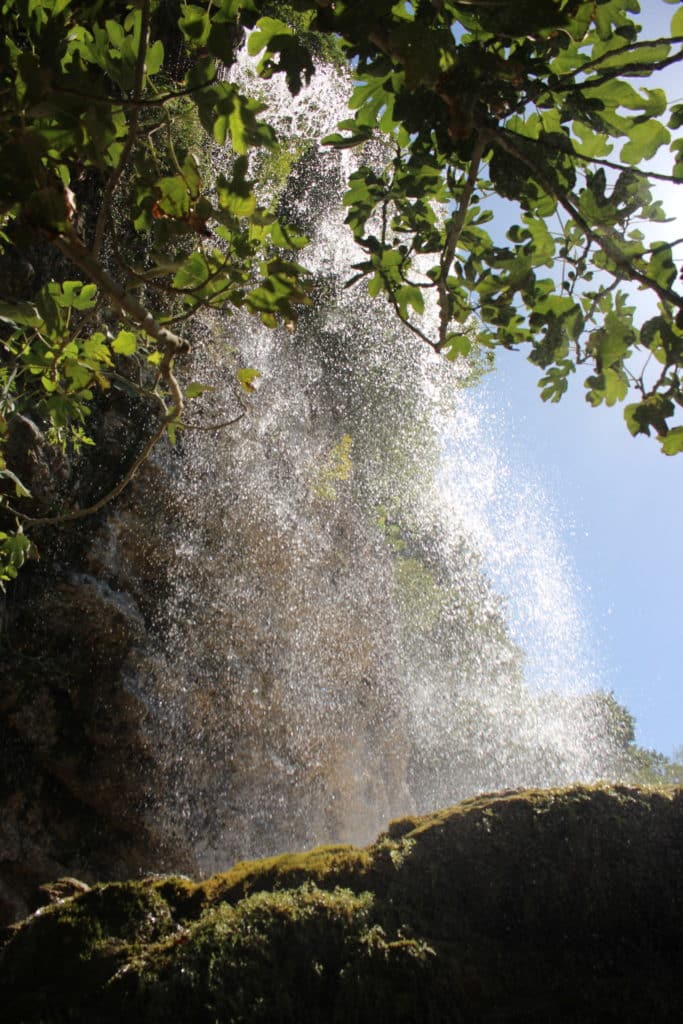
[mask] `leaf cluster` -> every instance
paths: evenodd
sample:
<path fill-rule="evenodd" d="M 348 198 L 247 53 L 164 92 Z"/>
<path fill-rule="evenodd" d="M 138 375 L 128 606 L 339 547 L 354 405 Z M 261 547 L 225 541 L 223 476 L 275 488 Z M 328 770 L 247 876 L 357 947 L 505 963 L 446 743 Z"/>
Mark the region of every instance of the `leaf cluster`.
<path fill-rule="evenodd" d="M 3 99 L 0 121 L 0 248 L 4 267 L 24 253 L 53 249 L 55 278 L 34 292 L 4 287 L 0 306 L 0 449 L 13 416 L 28 416 L 45 439 L 65 449 L 93 443 L 85 428 L 94 403 L 111 388 L 155 397 L 160 417 L 158 436 L 182 428 L 185 401 L 202 392 L 180 387 L 174 362 L 189 347 L 180 333 L 203 308 L 229 312 L 243 308 L 269 326 L 295 322 L 298 308 L 309 302 L 305 272 L 294 257 L 307 241 L 257 200 L 248 154 L 275 146 L 275 131 L 261 116 L 264 106 L 244 93 L 222 73 L 257 14 L 255 4 L 230 0 L 217 5 L 179 4 L 169 33 L 169 12 L 157 2 L 123 4 L 19 1 L 0 5 L 0 87 Z M 0 511 L 6 531 L 3 549 L 37 519 L 60 520 L 60 510 L 36 508 L 29 491 L 0 452 Z M 224 149 L 221 172 L 213 175 L 211 153 Z M 18 560 L 17 552 L 0 560 L 8 573 Z M 234 385 L 243 391 L 249 386 L 238 378 Z"/>
<path fill-rule="evenodd" d="M 269 326 L 295 326 L 297 309 L 310 301 L 305 272 L 295 256 L 307 242 L 258 199 L 252 156 L 278 145 L 265 103 L 247 95 L 224 73 L 245 41 L 264 80 L 281 73 L 293 94 L 313 79 L 316 52 L 343 58 L 354 85 L 348 114 L 325 141 L 334 148 L 358 147 L 380 138 L 384 157 L 362 164 L 350 177 L 344 203 L 360 256 L 350 286 L 364 280 L 372 296 L 383 296 L 410 330 L 449 359 L 468 354 L 474 337 L 478 349 L 524 348 L 541 371 L 541 398 L 557 402 L 580 367 L 591 405 L 622 403 L 630 432 L 657 435 L 667 455 L 683 450 L 681 371 L 683 364 L 683 305 L 676 256 L 681 240 L 667 238 L 665 214 L 652 189 L 653 180 L 683 181 L 683 105 L 670 104 L 651 78 L 683 58 L 683 8 L 674 10 L 669 37 L 647 41 L 634 18 L 634 0 L 494 0 L 375 0 L 218 1 L 214 3 L 98 2 L 7 0 L 0 5 L 0 243 L 7 259 L 38 248 L 54 250 L 69 266 L 39 290 L 2 295 L 0 343 L 0 446 L 12 416 L 28 414 L 56 445 L 87 444 L 86 422 L 94 400 L 108 389 L 133 385 L 158 403 L 160 436 L 182 427 L 186 398 L 174 368 L 188 345 L 182 333 L 200 311 L 245 309 Z M 0 466 L 7 537 L 28 524 L 26 488 L 5 460 Z M 639 291 L 650 294 L 652 311 L 641 323 L 634 299 Z M 646 164 L 668 151 L 670 169 L 654 173 Z M 216 173 L 211 158 L 220 149 L 225 155 Z"/>
<path fill-rule="evenodd" d="M 669 37 L 646 41 L 632 15 L 638 5 L 622 0 L 544 0 L 540 3 L 400 2 L 314 4 L 301 0 L 298 7 L 317 11 L 316 28 L 343 38 L 356 83 L 349 116 L 326 141 L 337 148 L 361 146 L 376 134 L 388 142 L 385 169 L 365 165 L 351 176 L 346 199 L 349 226 L 367 257 L 355 267 L 373 295 L 384 294 L 404 322 L 435 349 L 454 357 L 469 348 L 464 325 L 474 326 L 480 345 L 524 349 L 543 372 L 539 383 L 543 400 L 558 401 L 580 366 L 591 405 L 631 400 L 624 410 L 632 434 L 654 432 L 668 455 L 683 449 L 680 384 L 683 301 L 676 266 L 676 241 L 661 230 L 667 218 L 651 187 L 656 180 L 683 182 L 682 107 L 669 106 L 663 89 L 640 84 L 683 58 L 683 9 L 674 11 Z M 656 314 L 639 323 L 634 295 L 647 292 Z M 438 329 L 426 325 L 422 314 L 430 292 L 438 311 Z M 647 163 L 668 148 L 669 171 L 649 171 Z M 259 44 L 277 49 L 278 43 L 259 38 Z M 509 225 L 503 235 L 495 221 Z"/>

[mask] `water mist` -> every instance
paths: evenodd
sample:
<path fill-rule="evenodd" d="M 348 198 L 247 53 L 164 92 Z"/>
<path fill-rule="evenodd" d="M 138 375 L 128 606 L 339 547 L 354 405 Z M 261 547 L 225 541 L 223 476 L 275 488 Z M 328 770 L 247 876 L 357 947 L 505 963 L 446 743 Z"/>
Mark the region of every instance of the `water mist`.
<path fill-rule="evenodd" d="M 544 497 L 531 487 L 522 498 L 501 450 L 492 451 L 486 401 L 468 385 L 472 366 L 446 364 L 401 326 L 389 308 L 367 298 L 362 285 L 344 289 L 358 255 L 343 222 L 342 193 L 349 157 L 316 148 L 312 140 L 330 130 L 343 114 L 347 86 L 339 75 L 321 72 L 295 102 L 276 81 L 267 86 L 281 137 L 292 141 L 292 170 L 272 201 L 313 239 L 302 258 L 312 273 L 314 303 L 293 333 L 261 329 L 253 317 L 206 318 L 193 375 L 214 387 L 194 412 L 193 425 L 164 467 L 168 499 L 173 505 L 173 550 L 169 552 L 168 591 L 147 649 L 127 684 L 147 709 L 146 728 L 165 781 L 165 794 L 149 802 L 148 817 L 164 817 L 164 828 L 191 844 L 200 871 L 223 868 L 236 859 L 327 841 L 368 842 L 391 816 L 434 808 L 483 790 L 596 779 L 612 771 L 612 747 L 595 698 L 585 631 Z M 259 391 L 247 400 L 236 394 L 235 365 L 258 368 Z M 245 62 L 238 71 L 247 86 L 254 81 Z M 238 422 L 221 430 L 205 428 L 239 416 Z M 511 632 L 507 609 L 524 629 Z"/>

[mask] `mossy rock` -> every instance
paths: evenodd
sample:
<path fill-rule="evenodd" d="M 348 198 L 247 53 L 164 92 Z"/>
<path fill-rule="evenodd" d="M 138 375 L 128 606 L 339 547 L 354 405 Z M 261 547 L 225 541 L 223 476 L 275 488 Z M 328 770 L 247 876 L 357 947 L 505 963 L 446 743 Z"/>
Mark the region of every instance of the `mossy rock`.
<path fill-rule="evenodd" d="M 584 785 L 560 790 L 506 792 L 481 797 L 426 817 L 401 819 L 366 850 L 337 846 L 240 865 L 199 885 L 182 878 L 157 878 L 95 887 L 49 906 L 8 931 L 0 962 L 0 1001 L 7 1024 L 55 1024 L 68 1021 L 189 1022 L 509 1022 L 674 1021 L 683 1016 L 683 790 Z"/>

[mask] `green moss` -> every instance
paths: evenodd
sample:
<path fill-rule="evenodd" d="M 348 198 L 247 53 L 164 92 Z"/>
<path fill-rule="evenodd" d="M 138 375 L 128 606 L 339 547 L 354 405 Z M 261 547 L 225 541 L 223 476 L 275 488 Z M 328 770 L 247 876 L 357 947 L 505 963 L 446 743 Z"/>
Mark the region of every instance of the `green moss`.
<path fill-rule="evenodd" d="M 310 883 L 298 888 L 252 894 L 234 906 L 224 903 L 209 908 L 187 934 L 185 942 L 168 942 L 150 963 L 143 963 L 138 971 L 137 991 L 146 1021 L 167 1021 L 174 1012 L 189 1021 L 237 1020 L 290 1021 L 306 1019 L 311 1004 L 319 1008 L 331 1004 L 341 972 L 354 960 L 367 929 L 372 903 L 370 894 L 357 895 L 343 888 L 327 892 Z M 264 975 L 270 977 L 267 987 L 263 983 Z"/>
<path fill-rule="evenodd" d="M 255 891 L 269 891 L 298 886 L 308 880 L 323 888 L 332 888 L 340 886 L 360 886 L 373 865 L 370 852 L 348 845 L 330 845 L 317 847 L 305 853 L 297 854 L 286 854 L 257 861 L 240 862 L 228 872 L 214 876 L 199 887 L 198 895 L 204 904 L 223 902 L 233 903 Z"/>
<path fill-rule="evenodd" d="M 322 463 L 316 470 L 311 486 L 311 493 L 320 500 L 328 501 L 335 500 L 338 495 L 338 485 L 349 480 L 353 471 L 353 461 L 352 457 L 353 439 L 349 434 L 344 434 L 339 441 L 325 455 Z"/>
<path fill-rule="evenodd" d="M 181 876 L 166 876 L 168 877 L 153 878 L 147 881 L 153 891 L 159 894 L 169 908 L 174 919 L 181 921 L 196 918 L 204 901 L 200 886 L 189 879 Z"/>
<path fill-rule="evenodd" d="M 532 1021 L 588 1022 L 679 1019 L 683 1002 L 683 884 L 679 879 L 683 842 L 683 789 L 644 789 L 622 786 L 578 786 L 567 789 L 515 791 L 479 797 L 424 817 L 399 819 L 369 849 L 335 846 L 240 865 L 199 885 L 175 877 L 99 887 L 34 915 L 11 933 L 2 955 L 0 997 L 9 1024 L 57 1024 L 62 1021 L 203 1022 L 438 1022 L 494 1020 L 514 1024 Z"/>
<path fill-rule="evenodd" d="M 64 1006 L 69 1006 L 73 998 L 86 1000 L 100 989 L 136 951 L 168 934 L 175 927 L 168 905 L 159 893 L 144 883 L 128 882 L 97 886 L 86 892 L 42 908 L 21 928 L 16 931 L 4 950 L 2 960 L 3 988 L 14 994 L 20 1013 L 13 1019 L 61 1020 Z"/>
<path fill-rule="evenodd" d="M 268 197 L 270 207 L 274 210 L 286 188 L 289 177 L 296 163 L 306 152 L 310 147 L 310 143 L 303 139 L 297 138 L 289 138 L 277 142 L 274 147 L 263 154 L 259 162 L 257 176 L 259 187 Z"/>
<path fill-rule="evenodd" d="M 439 621 L 447 606 L 448 595 L 444 588 L 440 587 L 435 578 L 435 574 L 416 557 L 398 557 L 394 561 L 394 569 L 405 617 L 423 632 L 429 631 Z"/>

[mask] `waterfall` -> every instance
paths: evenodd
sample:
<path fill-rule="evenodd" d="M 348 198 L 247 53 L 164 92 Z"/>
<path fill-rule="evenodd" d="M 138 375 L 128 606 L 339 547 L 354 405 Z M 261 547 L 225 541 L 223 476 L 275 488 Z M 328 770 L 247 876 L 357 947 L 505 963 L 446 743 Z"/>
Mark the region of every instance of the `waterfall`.
<path fill-rule="evenodd" d="M 492 442 L 487 401 L 468 382 L 472 366 L 445 363 L 399 324 L 393 313 L 358 287 L 344 289 L 356 254 L 344 223 L 341 196 L 349 156 L 312 148 L 312 139 L 332 129 L 345 103 L 346 82 L 334 72 L 321 72 L 294 102 L 277 82 L 268 84 L 268 99 L 281 136 L 292 140 L 292 170 L 276 198 L 285 214 L 313 237 L 302 257 L 314 277 L 314 301 L 294 332 L 267 330 L 250 317 L 206 317 L 192 376 L 213 386 L 190 416 L 192 423 L 161 472 L 170 540 L 166 590 L 156 615 L 154 635 L 129 663 L 127 686 L 147 712 L 144 726 L 164 779 L 164 796 L 149 797 L 148 818 L 191 846 L 200 871 L 225 868 L 232 860 L 325 841 L 367 842 L 391 816 L 428 810 L 483 790 L 596 779 L 611 772 L 615 753 L 600 711 L 586 633 L 546 498 L 537 487 L 514 480 L 499 440 Z M 258 368 L 258 391 L 241 399 L 235 383 L 236 365 Z M 267 89 L 242 63 L 237 73 L 257 91 Z M 205 429 L 240 416 L 245 401 L 249 410 L 232 427 Z"/>

